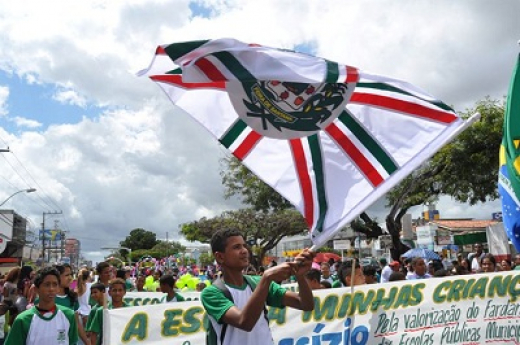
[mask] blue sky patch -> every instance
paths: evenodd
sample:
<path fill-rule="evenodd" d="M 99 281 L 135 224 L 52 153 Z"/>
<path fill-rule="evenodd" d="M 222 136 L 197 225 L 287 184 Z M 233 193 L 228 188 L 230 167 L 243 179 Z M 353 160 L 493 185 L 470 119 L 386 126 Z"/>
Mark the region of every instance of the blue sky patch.
<path fill-rule="evenodd" d="M 8 131 L 18 132 L 20 129 L 12 119 L 18 117 L 36 121 L 43 125 L 33 129 L 38 130 L 45 130 L 49 125 L 67 123 L 77 123 L 85 116 L 91 118 L 97 116 L 101 109 L 98 107 L 88 105 L 84 108 L 76 105 L 66 104 L 53 99 L 53 95 L 56 93 L 57 89 L 53 84 L 29 84 L 23 79 L 16 75 L 6 73 L 0 70 L 0 86 L 7 86 L 9 89 L 9 95 L 6 101 L 5 107 L 8 115 L 0 117 L 0 126 L 4 128 Z"/>

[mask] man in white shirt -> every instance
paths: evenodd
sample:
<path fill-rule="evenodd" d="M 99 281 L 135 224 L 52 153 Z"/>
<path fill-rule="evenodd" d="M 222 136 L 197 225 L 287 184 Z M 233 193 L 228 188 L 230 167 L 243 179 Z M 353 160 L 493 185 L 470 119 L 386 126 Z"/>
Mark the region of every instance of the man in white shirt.
<path fill-rule="evenodd" d="M 381 275 L 381 281 L 379 282 L 384 283 L 389 282 L 390 275 L 394 272 L 399 270 L 400 265 L 398 261 L 394 261 L 392 262 L 388 265 L 386 265 L 386 259 L 382 258 L 381 257 L 380 263 L 383 264 L 383 259 L 385 265 L 383 268 Z"/>

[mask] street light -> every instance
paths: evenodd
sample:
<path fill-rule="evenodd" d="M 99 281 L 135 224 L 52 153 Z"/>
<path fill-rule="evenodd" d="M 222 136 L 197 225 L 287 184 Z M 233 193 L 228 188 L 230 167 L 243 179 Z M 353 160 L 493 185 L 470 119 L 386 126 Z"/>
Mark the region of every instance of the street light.
<path fill-rule="evenodd" d="M 1 203 L 0 204 L 0 208 L 3 205 L 10 199 L 14 196 L 18 194 L 23 192 L 30 193 L 34 192 L 37 190 L 34 188 L 30 188 L 28 189 L 24 189 L 16 192 L 11 195 Z"/>

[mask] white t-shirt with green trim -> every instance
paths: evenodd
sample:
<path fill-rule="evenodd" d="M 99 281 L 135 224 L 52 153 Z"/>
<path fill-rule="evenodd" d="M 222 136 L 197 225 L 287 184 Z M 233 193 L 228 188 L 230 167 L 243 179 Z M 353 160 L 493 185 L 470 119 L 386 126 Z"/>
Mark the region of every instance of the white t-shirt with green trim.
<path fill-rule="evenodd" d="M 76 321 L 74 313 L 71 309 L 57 305 L 53 313 L 40 314 L 35 306 L 19 314 L 15 320 L 6 340 L 4 345 L 73 345 L 77 343 L 78 339 L 78 335 Z"/>
<path fill-rule="evenodd" d="M 220 344 L 220 337 L 223 325 L 221 319 L 228 309 L 234 306 L 242 310 L 249 300 L 253 292 L 248 284 L 244 281 L 243 285 L 239 287 L 226 283 L 234 302 L 227 299 L 222 291 L 218 288 L 212 285 L 205 288 L 201 294 L 201 301 L 207 313 L 209 319 L 216 334 L 218 345 L 266 345 L 273 344 L 273 341 L 269 325 L 262 312 L 254 327 L 250 332 L 228 325 L 225 335 L 223 344 Z M 286 289 L 275 283 L 271 283 L 268 294 L 267 305 L 275 307 L 283 307 L 283 299 Z M 257 282 L 262 278 L 259 276 L 250 276 Z"/>

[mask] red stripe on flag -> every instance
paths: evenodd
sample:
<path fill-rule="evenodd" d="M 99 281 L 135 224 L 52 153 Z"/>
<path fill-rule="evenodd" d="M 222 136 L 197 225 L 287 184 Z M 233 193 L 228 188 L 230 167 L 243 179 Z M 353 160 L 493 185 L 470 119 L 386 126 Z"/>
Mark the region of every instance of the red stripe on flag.
<path fill-rule="evenodd" d="M 370 94 L 366 93 L 354 92 L 351 97 L 350 102 L 381 107 L 426 118 L 443 123 L 450 123 L 458 119 L 456 116 L 450 113 L 433 109 L 414 103 L 385 96 Z"/>
<path fill-rule="evenodd" d="M 215 82 L 226 81 L 227 79 L 218 69 L 211 61 L 205 58 L 202 58 L 197 60 L 194 64 L 211 80 Z"/>
<path fill-rule="evenodd" d="M 156 49 L 155 55 L 167 55 L 166 51 L 165 51 L 164 47 L 160 46 L 159 45 Z"/>
<path fill-rule="evenodd" d="M 377 170 L 363 154 L 342 131 L 332 122 L 325 130 L 336 142 L 351 159 L 366 177 L 375 188 L 385 180 L 383 178 Z"/>
<path fill-rule="evenodd" d="M 300 182 L 304 204 L 304 216 L 309 228 L 312 228 L 314 221 L 314 202 L 312 190 L 312 186 L 308 170 L 308 166 L 302 144 L 300 139 L 291 139 L 290 142 L 297 174 Z"/>
<path fill-rule="evenodd" d="M 352 83 L 350 82 L 357 83 L 359 80 L 359 76 L 358 69 L 354 67 L 348 66 L 346 66 L 346 72 L 347 74 L 346 83 Z"/>
<path fill-rule="evenodd" d="M 156 75 L 150 76 L 150 79 L 157 82 L 162 82 L 166 83 L 173 84 L 180 87 L 188 89 L 210 88 L 224 90 L 226 87 L 225 82 L 221 82 L 199 83 L 186 83 L 182 82 L 182 75 L 173 75 L 167 74 L 169 75 Z"/>
<path fill-rule="evenodd" d="M 247 156 L 262 137 L 259 133 L 253 130 L 246 137 L 243 141 L 233 152 L 233 153 L 239 160 L 243 160 Z"/>

